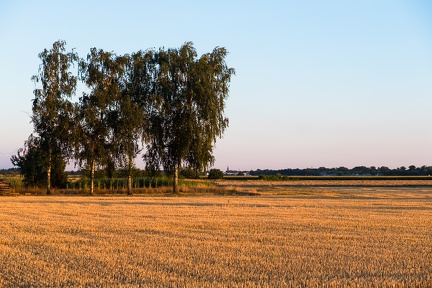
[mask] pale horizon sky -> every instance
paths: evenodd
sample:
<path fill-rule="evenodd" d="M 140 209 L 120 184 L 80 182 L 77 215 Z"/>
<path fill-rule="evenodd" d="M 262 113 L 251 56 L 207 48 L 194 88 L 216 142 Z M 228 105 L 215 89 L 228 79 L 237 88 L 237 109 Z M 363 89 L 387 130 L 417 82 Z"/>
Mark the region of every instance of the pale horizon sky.
<path fill-rule="evenodd" d="M 92 47 L 123 54 L 154 47 L 178 48 L 186 41 L 192 41 L 199 54 L 210 52 L 216 46 L 224 47 L 229 51 L 227 65 L 236 69 L 236 75 L 232 78 L 229 99 L 225 110 L 230 123 L 223 138 L 217 141 L 215 152 L 215 168 L 243 170 L 324 167 L 384 166 L 391 167 L 432 165 L 432 2 L 427 0 L 321 1 L 317 0 L 297 1 L 270 0 L 266 1 L 111 1 L 0 1 L 0 134 L 0 169 L 13 167 L 9 159 L 24 143 L 33 130 L 29 117 L 34 86 L 30 78 L 37 72 L 40 61 L 37 54 L 60 39 L 67 41 L 67 49 L 74 49 L 84 58 Z M 142 168 L 142 161 L 138 160 L 138 167 Z"/>

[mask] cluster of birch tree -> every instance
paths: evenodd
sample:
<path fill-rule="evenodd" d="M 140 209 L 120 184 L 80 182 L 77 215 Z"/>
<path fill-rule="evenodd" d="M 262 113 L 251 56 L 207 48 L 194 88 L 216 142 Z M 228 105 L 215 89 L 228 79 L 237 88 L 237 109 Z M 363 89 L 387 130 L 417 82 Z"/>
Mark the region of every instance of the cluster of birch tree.
<path fill-rule="evenodd" d="M 50 50 L 45 49 L 39 56 L 41 62 L 38 74 L 32 77 L 37 87 L 34 91 L 32 110 L 32 120 L 35 136 L 31 136 L 33 143 L 43 155 L 43 168 L 47 175 L 47 193 L 51 194 L 51 173 L 53 166 L 61 160 L 73 160 L 82 167 L 86 167 L 90 172 L 90 193 L 93 193 L 95 169 L 113 165 L 126 168 L 128 172 L 128 193 L 131 193 L 132 174 L 135 159 L 142 150 L 146 168 L 153 171 L 163 170 L 174 177 L 173 193 L 178 192 L 178 175 L 180 167 L 187 166 L 198 172 L 208 169 L 214 162 L 213 150 L 216 139 L 221 137 L 228 126 L 228 120 L 224 112 L 231 77 L 236 72 L 227 66 L 225 60 L 227 53 L 225 48 L 216 47 L 213 51 L 198 57 L 192 42 L 187 42 L 178 49 L 150 49 L 125 55 L 120 55 L 100 49 L 92 48 L 85 59 L 80 58 L 74 50 L 66 51 L 66 41 L 56 41 Z M 13 156 L 11 160 L 16 165 L 29 154 L 30 149 L 19 151 L 18 156 Z M 75 103 L 73 99 L 80 81 L 85 84 L 86 89 Z"/>

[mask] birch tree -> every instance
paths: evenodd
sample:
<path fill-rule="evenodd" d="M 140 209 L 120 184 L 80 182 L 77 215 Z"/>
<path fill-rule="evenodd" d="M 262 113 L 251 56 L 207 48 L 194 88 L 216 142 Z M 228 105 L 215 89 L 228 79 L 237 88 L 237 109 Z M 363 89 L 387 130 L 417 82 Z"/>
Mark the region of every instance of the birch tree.
<path fill-rule="evenodd" d="M 77 76 L 71 72 L 72 67 L 78 60 L 78 55 L 74 52 L 66 52 L 65 45 L 65 41 L 59 40 L 53 44 L 52 49 L 43 51 L 38 55 L 43 64 L 40 64 L 38 74 L 34 75 L 32 79 L 36 85 L 40 84 L 41 88 L 36 88 L 33 92 L 35 97 L 32 102 L 32 121 L 34 125 L 34 130 L 40 138 L 42 144 L 45 161 L 47 177 L 46 186 L 46 193 L 51 195 L 51 176 L 53 157 L 53 152 L 59 153 L 56 157 L 67 158 L 71 151 L 69 142 L 73 129 L 73 105 L 70 100 L 76 90 L 77 80 Z"/>
<path fill-rule="evenodd" d="M 213 163 L 214 159 L 212 153 L 216 139 L 222 137 L 223 133 L 228 126 L 228 118 L 224 115 L 225 102 L 228 96 L 231 77 L 235 72 L 233 68 L 227 67 L 225 60 L 227 53 L 226 49 L 217 47 L 210 53 L 205 54 L 198 58 L 196 51 L 191 42 L 187 42 L 178 49 L 160 50 L 154 53 L 155 77 L 153 108 L 155 112 L 150 114 L 149 138 L 147 142 L 147 150 L 144 158 L 149 166 L 155 169 L 159 165 L 163 166 L 164 170 L 173 175 L 173 193 L 178 193 L 178 182 L 179 170 L 182 164 L 188 164 L 197 169 L 204 169 Z"/>
<path fill-rule="evenodd" d="M 81 165 L 85 164 L 88 168 L 90 172 L 90 194 L 94 194 L 94 178 L 96 166 L 103 166 L 115 156 L 115 136 L 112 123 L 112 116 L 116 109 L 116 104 L 122 95 L 122 91 L 121 82 L 127 66 L 127 57 L 117 56 L 111 52 L 106 52 L 101 49 L 92 48 L 85 61 L 81 60 L 80 67 L 81 74 L 84 82 L 88 88 L 89 92 L 84 93 L 80 100 L 78 123 L 78 128 L 80 137 L 76 144 L 76 157 L 79 161 Z"/>
<path fill-rule="evenodd" d="M 150 49 L 149 51 L 139 51 L 127 57 L 128 65 L 121 82 L 122 92 L 120 98 L 116 100 L 116 108 L 111 115 L 113 115 L 111 124 L 113 128 L 115 141 L 114 145 L 117 150 L 116 156 L 121 166 L 125 167 L 127 175 L 128 194 L 132 194 L 132 173 L 135 167 L 134 161 L 141 150 L 141 146 L 139 144 L 140 140 L 144 141 L 148 138 L 146 132 L 148 125 L 148 116 L 153 106 L 151 102 L 153 75 L 153 70 L 152 57 L 153 53 Z"/>

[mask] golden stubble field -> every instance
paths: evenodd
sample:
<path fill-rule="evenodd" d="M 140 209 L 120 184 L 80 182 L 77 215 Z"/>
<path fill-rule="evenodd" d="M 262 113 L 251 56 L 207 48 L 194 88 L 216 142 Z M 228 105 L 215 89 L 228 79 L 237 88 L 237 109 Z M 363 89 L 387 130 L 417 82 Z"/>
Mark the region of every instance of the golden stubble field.
<path fill-rule="evenodd" d="M 254 196 L 135 197 L 120 197 L 24 196 L 0 198 L 0 287 L 279 287 L 432 287 L 432 188 L 354 188 L 298 188 L 282 193 Z"/>

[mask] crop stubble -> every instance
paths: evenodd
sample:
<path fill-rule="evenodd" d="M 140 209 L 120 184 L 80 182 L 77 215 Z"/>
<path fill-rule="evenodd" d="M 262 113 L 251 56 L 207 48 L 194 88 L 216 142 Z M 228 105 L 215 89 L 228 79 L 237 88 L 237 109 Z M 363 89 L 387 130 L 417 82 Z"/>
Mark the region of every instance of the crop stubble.
<path fill-rule="evenodd" d="M 183 287 L 220 287 L 347 286 L 397 286 L 404 287 L 432 285 L 432 207 L 430 190 L 397 188 L 390 190 L 365 190 L 350 194 L 339 191 L 317 190 L 312 193 L 242 197 L 216 197 L 208 196 L 186 197 L 2 197 L 0 209 L 0 286 L 8 287 L 25 286 L 39 286 L 62 287 L 66 286 Z"/>

